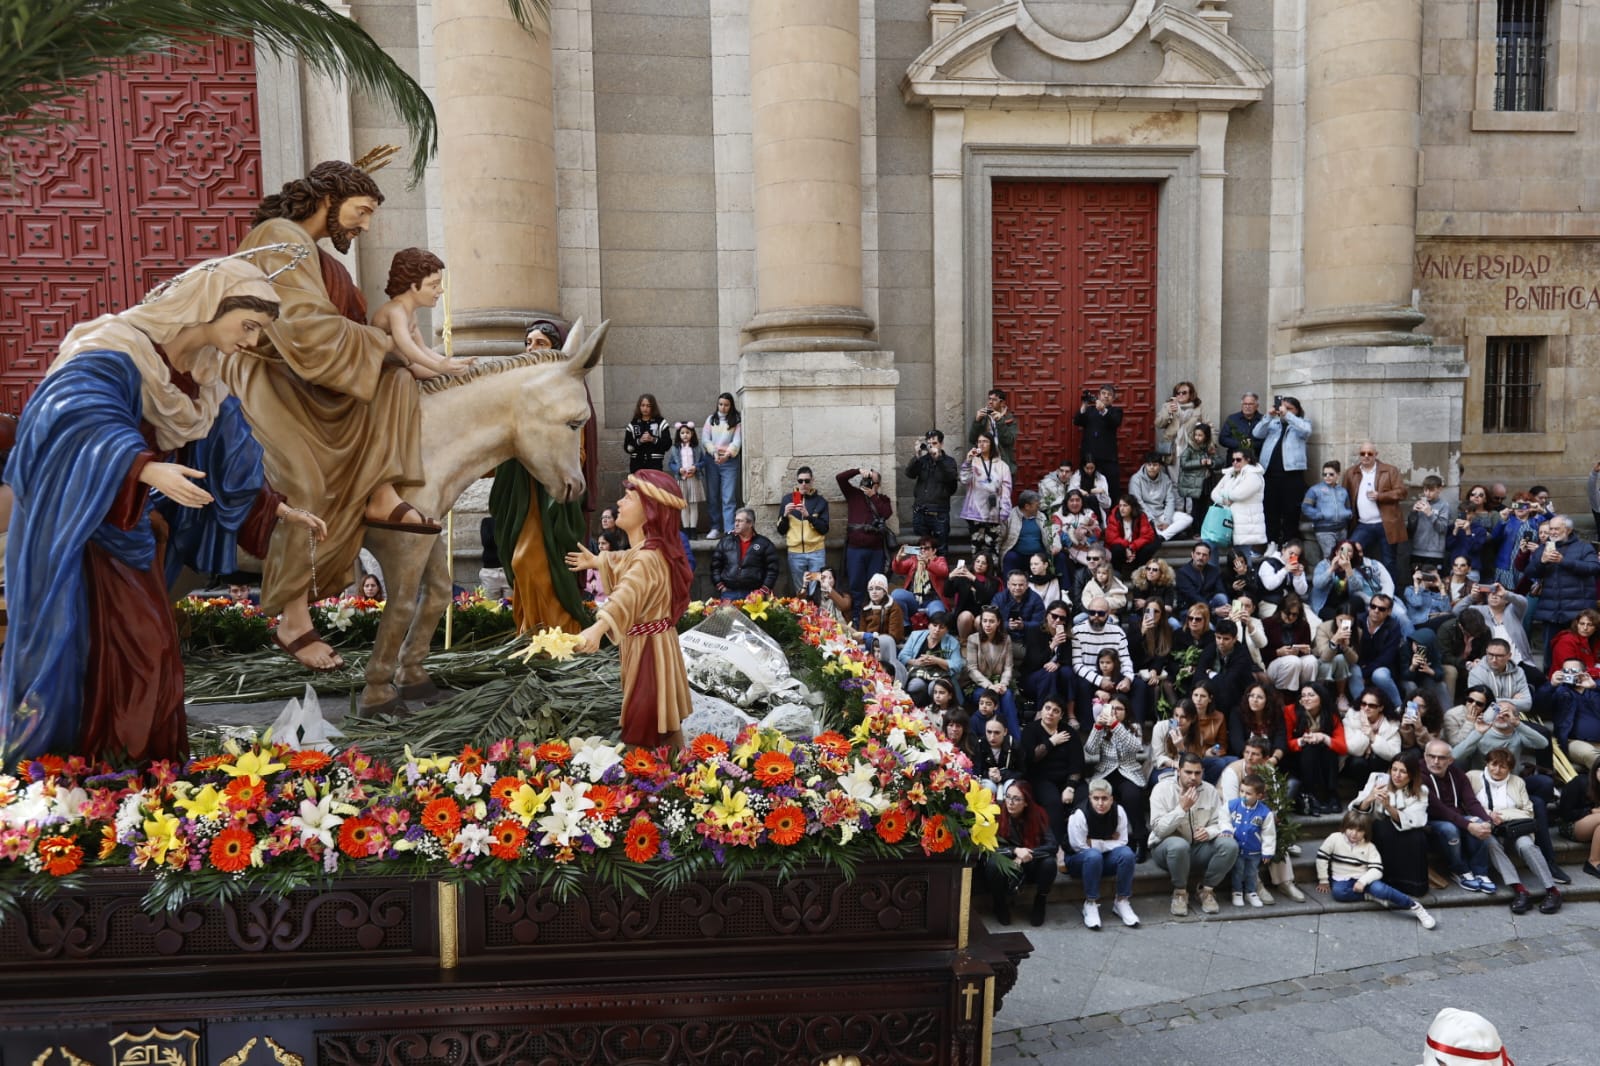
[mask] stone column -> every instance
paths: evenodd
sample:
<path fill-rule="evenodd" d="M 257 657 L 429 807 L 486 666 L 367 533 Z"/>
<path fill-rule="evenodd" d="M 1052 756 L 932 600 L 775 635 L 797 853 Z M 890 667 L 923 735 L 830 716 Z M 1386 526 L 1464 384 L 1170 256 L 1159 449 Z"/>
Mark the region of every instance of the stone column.
<path fill-rule="evenodd" d="M 757 313 L 745 329 L 751 338 L 745 351 L 868 350 L 877 346 L 867 338 L 875 325 L 862 309 L 860 45 L 858 0 L 752 0 L 750 11 L 750 55 L 757 260 Z"/>
<path fill-rule="evenodd" d="M 1296 322 L 1295 350 L 1343 346 L 1427 344 L 1428 338 L 1412 332 L 1423 320 L 1412 299 L 1419 152 L 1422 0 L 1308 0 L 1304 280 L 1303 312 Z"/>
<path fill-rule="evenodd" d="M 440 171 L 446 247 L 443 253 L 450 275 L 455 353 L 463 355 L 505 354 L 521 349 L 523 327 L 532 316 L 558 314 L 556 183 L 551 39 L 548 27 L 530 35 L 515 21 L 503 0 L 435 0 Z"/>

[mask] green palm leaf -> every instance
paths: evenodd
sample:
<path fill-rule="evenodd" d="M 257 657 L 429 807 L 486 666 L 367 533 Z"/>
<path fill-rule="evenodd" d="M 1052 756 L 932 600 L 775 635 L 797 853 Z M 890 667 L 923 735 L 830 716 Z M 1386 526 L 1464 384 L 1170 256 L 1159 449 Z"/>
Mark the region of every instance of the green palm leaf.
<path fill-rule="evenodd" d="M 411 180 L 416 183 L 438 147 L 434 108 L 421 87 L 355 22 L 334 12 L 321 0 L 0 0 L 0 117 L 0 137 L 33 134 L 60 121 L 65 105 L 88 87 L 81 82 L 138 55 L 167 49 L 198 36 L 213 35 L 252 39 L 258 48 L 281 57 L 298 57 L 319 74 L 347 79 L 353 88 L 387 99 L 412 137 Z M 506 0 L 517 20 L 528 32 L 546 32 L 549 0 Z"/>

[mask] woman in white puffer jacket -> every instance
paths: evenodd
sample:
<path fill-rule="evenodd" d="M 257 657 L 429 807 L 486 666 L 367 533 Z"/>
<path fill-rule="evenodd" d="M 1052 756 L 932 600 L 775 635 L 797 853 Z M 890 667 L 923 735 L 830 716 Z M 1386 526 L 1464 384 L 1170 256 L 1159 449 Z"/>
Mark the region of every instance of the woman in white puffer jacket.
<path fill-rule="evenodd" d="M 1229 507 L 1232 513 L 1234 545 L 1244 550 L 1253 562 L 1260 556 L 1268 541 L 1264 507 L 1264 472 L 1260 466 L 1252 462 L 1236 449 L 1230 454 L 1231 464 L 1212 491 L 1213 504 Z"/>

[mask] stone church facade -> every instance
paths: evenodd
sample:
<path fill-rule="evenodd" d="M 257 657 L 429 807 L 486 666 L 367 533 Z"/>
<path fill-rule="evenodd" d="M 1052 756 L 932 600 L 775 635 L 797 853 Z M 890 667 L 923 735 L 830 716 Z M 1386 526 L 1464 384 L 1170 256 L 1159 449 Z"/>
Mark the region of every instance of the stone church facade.
<path fill-rule="evenodd" d="M 595 397 L 601 421 L 602 494 L 609 500 L 626 466 L 619 439 L 639 392 L 654 392 L 669 419 L 704 421 L 720 391 L 734 392 L 745 415 L 745 497 L 768 515 L 801 462 L 822 474 L 869 461 L 890 474 L 931 426 L 959 439 L 992 383 L 1006 386 L 1023 421 L 1022 483 L 1078 448 L 1070 417 L 1084 388 L 1116 383 L 1129 414 L 1124 473 L 1148 446 L 1154 410 L 1180 379 L 1195 382 L 1213 419 L 1235 410 L 1242 390 L 1298 395 L 1316 426 L 1312 457 L 1349 459 L 1367 436 L 1412 479 L 1542 481 L 1581 513 L 1581 482 L 1600 450 L 1592 383 L 1600 305 L 1596 97 L 1596 8 L 1565 0 L 553 0 L 549 35 L 522 34 L 499 0 L 364 0 L 342 6 L 431 90 L 441 122 L 440 157 L 416 189 L 384 174 L 388 204 L 358 250 L 361 282 L 375 298 L 393 250 L 415 244 L 438 250 L 450 266 L 458 352 L 509 351 L 533 314 L 613 321 Z M 348 158 L 403 135 L 383 108 L 264 57 L 257 65 L 263 184 L 268 190 L 322 158 Z"/>

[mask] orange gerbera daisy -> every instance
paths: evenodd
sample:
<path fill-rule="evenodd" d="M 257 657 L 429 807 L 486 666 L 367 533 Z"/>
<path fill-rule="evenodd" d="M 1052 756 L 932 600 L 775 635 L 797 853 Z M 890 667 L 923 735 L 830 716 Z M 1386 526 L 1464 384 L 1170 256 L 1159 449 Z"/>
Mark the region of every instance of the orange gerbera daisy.
<path fill-rule="evenodd" d="M 591 816 L 602 820 L 615 817 L 622 812 L 624 796 L 619 790 L 609 786 L 596 784 L 590 787 L 584 795 L 595 804 Z"/>
<path fill-rule="evenodd" d="M 625 853 L 628 859 L 637 863 L 645 863 L 658 856 L 660 847 L 660 831 L 648 818 L 641 814 L 630 825 L 624 838 Z"/>
<path fill-rule="evenodd" d="M 632 748 L 622 757 L 622 766 L 629 775 L 639 777 L 652 777 L 660 771 L 660 763 L 650 751 L 640 748 Z"/>
<path fill-rule="evenodd" d="M 835 731 L 827 731 L 815 737 L 813 743 L 819 748 L 835 756 L 844 756 L 850 754 L 851 746 L 849 740 L 842 735 Z"/>
<path fill-rule="evenodd" d="M 572 750 L 566 742 L 557 740 L 558 741 L 548 741 L 539 745 L 534 752 L 535 761 L 542 763 L 548 763 L 564 764 L 572 759 Z"/>
<path fill-rule="evenodd" d="M 879 837 L 889 844 L 899 843 L 907 834 L 911 821 L 910 813 L 900 806 L 885 811 L 879 816 L 876 827 L 876 831 Z"/>
<path fill-rule="evenodd" d="M 727 743 L 715 735 L 703 733 L 693 739 L 690 744 L 689 749 L 690 756 L 697 761 L 705 761 L 725 755 L 729 749 Z"/>
<path fill-rule="evenodd" d="M 771 787 L 783 784 L 792 779 L 794 775 L 793 762 L 788 756 L 778 752 L 765 752 L 758 757 L 752 769 L 752 774 L 760 785 Z"/>
<path fill-rule="evenodd" d="M 484 765 L 483 753 L 467 744 L 455 760 L 459 767 L 462 774 L 471 773 L 478 773 Z"/>
<path fill-rule="evenodd" d="M 940 853 L 951 849 L 955 843 L 953 834 L 949 828 L 943 815 L 936 815 L 924 821 L 921 839 L 923 850 L 928 854 Z"/>
<path fill-rule="evenodd" d="M 252 775 L 245 775 L 232 779 L 224 789 L 225 803 L 229 809 L 243 811 L 252 810 L 262 805 L 267 798 L 263 780 Z"/>
<path fill-rule="evenodd" d="M 494 825 L 492 831 L 492 842 L 489 849 L 493 857 L 508 861 L 514 861 L 520 857 L 520 850 L 526 839 L 527 832 L 516 819 L 504 819 Z"/>
<path fill-rule="evenodd" d="M 242 870 L 249 865 L 255 841 L 253 836 L 248 830 L 235 826 L 223 830 L 214 839 L 210 848 L 209 857 L 213 867 L 226 873 L 234 873 Z"/>
<path fill-rule="evenodd" d="M 497 779 L 490 789 L 490 795 L 492 799 L 499 801 L 502 805 L 510 802 L 512 798 L 527 781 L 519 775 L 509 774 Z"/>
<path fill-rule="evenodd" d="M 461 822 L 460 807 L 454 799 L 449 797 L 442 797 L 429 802 L 421 814 L 420 824 L 437 838 L 442 840 L 452 838 L 460 828 Z"/>
<path fill-rule="evenodd" d="M 287 765 L 290 770 L 298 772 L 312 773 L 322 770 L 332 763 L 332 757 L 324 752 L 313 750 L 301 750 L 291 753 L 287 758 Z"/>
<path fill-rule="evenodd" d="M 192 761 L 187 768 L 187 773 L 192 774 L 207 772 L 215 769 L 220 766 L 228 764 L 232 760 L 233 756 L 226 754 L 218 754 L 216 755 L 199 758 Z"/>
<path fill-rule="evenodd" d="M 780 846 L 788 846 L 799 842 L 805 834 L 806 824 L 805 814 L 797 804 L 783 803 L 774 807 L 764 820 L 764 824 L 772 841 Z"/>
<path fill-rule="evenodd" d="M 385 843 L 382 831 L 376 822 L 366 817 L 348 818 L 340 825 L 339 848 L 347 857 L 360 858 L 376 855 L 382 852 Z"/>
<path fill-rule="evenodd" d="M 60 877 L 68 875 L 78 870 L 83 860 L 83 851 L 71 838 L 58 835 L 40 839 L 37 848 L 39 858 L 46 872 L 53 876 Z"/>

